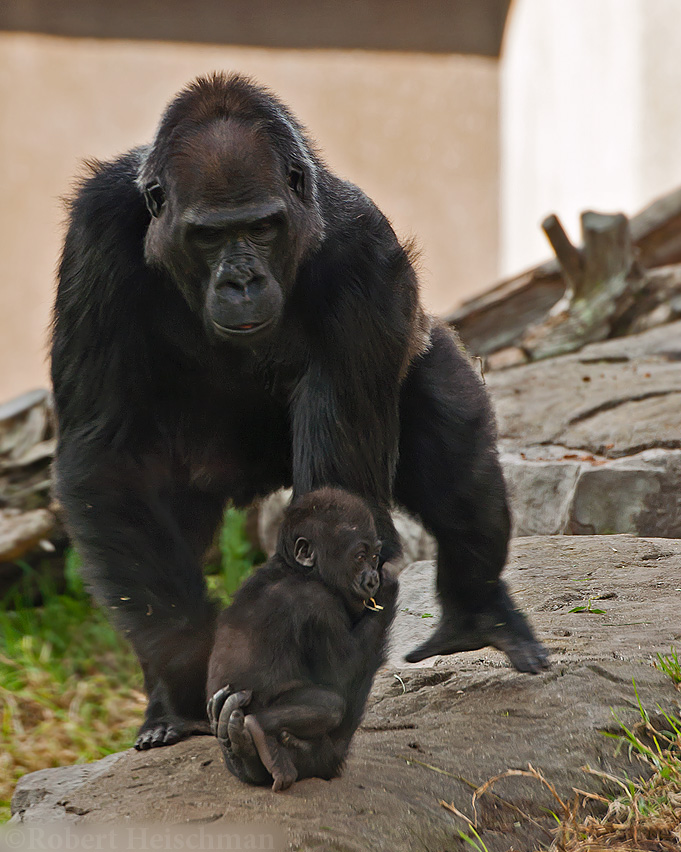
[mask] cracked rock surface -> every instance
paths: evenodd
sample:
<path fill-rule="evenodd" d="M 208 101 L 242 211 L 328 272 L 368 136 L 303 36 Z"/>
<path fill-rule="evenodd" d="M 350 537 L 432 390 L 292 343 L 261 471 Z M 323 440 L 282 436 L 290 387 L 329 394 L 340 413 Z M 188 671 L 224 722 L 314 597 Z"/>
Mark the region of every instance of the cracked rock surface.
<path fill-rule="evenodd" d="M 681 321 L 635 335 L 592 344 L 573 354 L 489 373 L 485 377 L 497 414 L 503 467 L 509 488 L 517 535 L 566 533 L 583 534 L 633 533 L 639 535 L 681 537 Z"/>
<path fill-rule="evenodd" d="M 536 767 L 568 798 L 573 786 L 600 792 L 601 782 L 581 769 L 586 765 L 608 772 L 637 773 L 639 766 L 601 732 L 616 730 L 613 709 L 627 726 L 639 719 L 632 679 L 646 709 L 679 712 L 680 692 L 651 664 L 657 652 L 665 653 L 681 639 L 681 541 L 614 536 L 546 536 L 518 539 L 513 544 L 507 577 L 514 595 L 552 652 L 553 669 L 536 677 L 515 673 L 496 650 L 482 650 L 431 660 L 428 665 L 408 666 L 401 656 L 433 629 L 439 611 L 433 593 L 433 563 L 419 562 L 402 572 L 400 603 L 389 661 L 377 678 L 365 719 L 354 741 L 344 776 L 329 782 L 309 778 L 282 794 L 243 785 L 227 773 L 213 738 L 196 737 L 171 747 L 140 753 L 131 750 L 91 765 L 41 771 L 22 778 L 13 801 L 15 823 L 59 819 L 81 824 L 144 821 L 224 824 L 268 822 L 284 829 L 289 850 L 444 852 L 468 848 L 458 835 L 466 823 L 439 803 L 443 800 L 471 817 L 471 788 L 508 768 Z M 499 797 L 484 795 L 478 805 L 480 835 L 490 852 L 549 845 L 553 803 L 539 783 L 515 776 L 494 786 Z"/>

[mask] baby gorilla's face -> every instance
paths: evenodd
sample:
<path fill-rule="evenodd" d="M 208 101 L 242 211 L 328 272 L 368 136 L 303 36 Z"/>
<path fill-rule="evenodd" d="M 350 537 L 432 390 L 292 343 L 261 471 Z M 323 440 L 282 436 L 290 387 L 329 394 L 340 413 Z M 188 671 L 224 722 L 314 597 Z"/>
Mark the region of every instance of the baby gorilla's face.
<path fill-rule="evenodd" d="M 373 514 L 368 504 L 362 498 L 339 489 L 323 488 L 308 493 L 295 500 L 287 511 L 280 535 L 279 553 L 290 565 L 311 569 L 314 575 L 328 588 L 341 595 L 348 610 L 355 615 L 360 614 L 365 605 L 372 609 L 380 609 L 373 600 L 380 586 L 379 562 L 381 543 L 378 537 Z"/>
<path fill-rule="evenodd" d="M 351 586 L 351 592 L 363 601 L 373 598 L 377 592 L 380 584 L 380 579 L 378 571 L 378 545 L 373 553 L 359 552 L 354 555 L 355 576 Z"/>
<path fill-rule="evenodd" d="M 359 611 L 375 597 L 380 585 L 380 576 L 378 571 L 380 544 L 373 527 L 364 529 L 349 526 L 341 529 L 336 528 L 330 536 L 326 538 L 326 547 L 321 549 L 318 567 L 319 574 L 325 583 L 341 592 L 351 610 Z"/>

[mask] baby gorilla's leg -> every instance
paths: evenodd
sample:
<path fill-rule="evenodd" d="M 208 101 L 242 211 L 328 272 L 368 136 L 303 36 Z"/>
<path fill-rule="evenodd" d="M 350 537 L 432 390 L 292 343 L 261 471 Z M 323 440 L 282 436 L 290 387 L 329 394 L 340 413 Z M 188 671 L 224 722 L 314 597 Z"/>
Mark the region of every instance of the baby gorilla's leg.
<path fill-rule="evenodd" d="M 249 689 L 233 693 L 228 684 L 212 696 L 207 707 L 212 729 L 220 744 L 227 767 L 241 780 L 247 783 L 264 784 L 273 778 L 273 791 L 285 790 L 294 783 L 297 777 L 297 771 L 286 749 L 278 743 L 275 735 L 264 732 L 255 715 L 245 715 L 243 709 L 251 701 L 252 693 Z"/>

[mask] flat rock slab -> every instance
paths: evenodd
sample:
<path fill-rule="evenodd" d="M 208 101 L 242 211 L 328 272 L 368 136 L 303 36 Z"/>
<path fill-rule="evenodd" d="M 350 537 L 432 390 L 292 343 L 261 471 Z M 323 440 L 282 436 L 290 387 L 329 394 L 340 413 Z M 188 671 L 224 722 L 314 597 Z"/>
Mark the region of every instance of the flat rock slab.
<path fill-rule="evenodd" d="M 498 419 L 502 463 L 511 498 L 515 535 L 631 533 L 644 536 L 681 537 L 681 323 L 677 322 L 634 335 L 591 345 L 569 355 L 488 373 L 486 379 Z"/>
<path fill-rule="evenodd" d="M 344 777 L 328 782 L 309 778 L 282 794 L 244 786 L 225 772 L 216 743 L 206 736 L 142 754 L 131 750 L 91 766 L 35 772 L 20 781 L 13 802 L 15 820 L 31 823 L 49 816 L 80 823 L 143 821 L 227 824 L 265 822 L 283 827 L 290 849 L 353 852 L 372 850 L 444 852 L 466 848 L 458 833 L 466 824 L 439 803 L 445 801 L 471 816 L 471 787 L 508 768 L 524 768 L 530 761 L 567 797 L 573 786 L 598 790 L 601 782 L 581 770 L 585 764 L 606 771 L 638 771 L 601 731 L 616 729 L 613 709 L 624 723 L 634 724 L 638 714 L 632 679 L 645 706 L 679 712 L 679 692 L 650 662 L 680 637 L 681 542 L 623 537 L 529 537 L 514 542 L 508 578 L 517 599 L 553 652 L 553 670 L 535 677 L 517 674 L 493 649 L 436 659 L 427 669 L 396 662 L 435 623 L 421 615 L 438 612 L 432 594 L 432 565 L 421 562 L 401 574 L 402 598 L 389 665 L 379 674 L 363 725 L 356 736 Z M 481 836 L 489 850 L 530 849 L 539 843 L 548 844 L 551 821 L 544 808 L 556 808 L 540 783 L 513 777 L 494 786 L 501 799 L 486 795 L 479 806 Z M 569 613 L 569 609 L 589 602 L 607 613 Z"/>
<path fill-rule="evenodd" d="M 636 335 L 589 345 L 576 353 L 486 374 L 486 382 L 495 404 L 500 436 L 507 448 L 521 450 L 531 445 L 552 444 L 618 457 L 657 447 L 681 448 L 679 425 L 681 413 L 681 321 Z"/>
<path fill-rule="evenodd" d="M 536 632 L 550 649 L 554 664 L 583 661 L 647 660 L 652 664 L 658 653 L 668 653 L 671 645 L 681 645 L 681 541 L 667 538 L 648 539 L 622 535 L 602 536 L 559 536 L 522 537 L 513 540 L 504 576 L 516 601 L 529 618 Z M 410 649 L 426 640 L 438 623 L 439 607 L 435 593 L 435 570 L 433 562 L 419 562 L 408 567 L 400 576 L 400 593 L 397 616 L 392 631 L 389 662 L 397 667 Z M 467 673 L 491 666 L 508 667 L 505 656 L 491 648 L 450 657 L 438 657 L 417 665 L 451 666 L 454 659 L 458 672 Z M 570 611 L 581 607 L 604 612 Z"/>

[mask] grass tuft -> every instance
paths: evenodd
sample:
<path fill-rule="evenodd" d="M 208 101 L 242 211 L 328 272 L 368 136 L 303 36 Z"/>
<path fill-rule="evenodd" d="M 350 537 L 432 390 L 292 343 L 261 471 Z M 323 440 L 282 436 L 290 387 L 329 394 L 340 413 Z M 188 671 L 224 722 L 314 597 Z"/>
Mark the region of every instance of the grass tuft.
<path fill-rule="evenodd" d="M 657 661 L 655 664 L 657 668 L 668 676 L 677 687 L 681 686 L 681 663 L 677 651 L 672 647 L 669 655 L 657 654 Z"/>
<path fill-rule="evenodd" d="M 520 776 L 535 779 L 547 788 L 557 803 L 556 826 L 553 831 L 554 839 L 545 852 L 678 852 L 681 848 L 681 719 L 659 708 L 654 720 L 641 703 L 634 683 L 640 718 L 632 727 L 625 726 L 613 711 L 620 730 L 616 733 L 604 732 L 628 748 L 629 753 L 640 760 L 643 770 L 639 778 L 617 777 L 589 767 L 583 767 L 588 774 L 600 779 L 616 790 L 615 794 L 608 796 L 573 788 L 575 795 L 571 801 L 565 801 L 542 773 L 529 764 L 528 770 L 508 770 L 490 779 L 472 793 L 473 820 L 442 800 L 441 805 L 467 822 L 467 832 L 459 831 L 460 838 L 480 852 L 486 851 L 479 829 L 476 802 L 501 779 Z M 659 657 L 658 664 L 677 684 L 678 658 L 673 648 L 671 656 Z M 588 803 L 597 802 L 604 813 L 597 817 L 589 812 Z"/>

